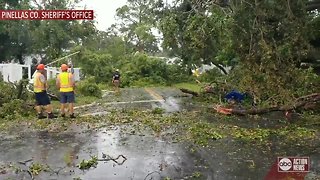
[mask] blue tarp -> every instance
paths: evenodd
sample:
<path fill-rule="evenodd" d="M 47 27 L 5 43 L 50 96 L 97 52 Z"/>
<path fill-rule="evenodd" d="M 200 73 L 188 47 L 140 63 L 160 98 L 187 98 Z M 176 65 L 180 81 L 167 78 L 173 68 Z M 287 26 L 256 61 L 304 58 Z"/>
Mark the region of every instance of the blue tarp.
<path fill-rule="evenodd" d="M 229 102 L 229 100 L 234 100 L 238 102 L 242 102 L 244 99 L 246 95 L 244 92 L 243 94 L 235 90 L 233 90 L 225 96 L 225 100 L 226 98 Z"/>

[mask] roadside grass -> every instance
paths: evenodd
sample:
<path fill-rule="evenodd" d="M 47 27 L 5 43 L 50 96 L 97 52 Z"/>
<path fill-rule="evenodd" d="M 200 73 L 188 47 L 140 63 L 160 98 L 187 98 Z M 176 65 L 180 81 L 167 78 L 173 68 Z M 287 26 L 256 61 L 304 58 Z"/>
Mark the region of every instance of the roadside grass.
<path fill-rule="evenodd" d="M 201 90 L 201 86 L 199 84 L 193 83 L 177 83 L 179 84 L 174 84 L 173 87 L 180 88 L 184 88 L 192 91 L 197 92 L 199 93 Z"/>

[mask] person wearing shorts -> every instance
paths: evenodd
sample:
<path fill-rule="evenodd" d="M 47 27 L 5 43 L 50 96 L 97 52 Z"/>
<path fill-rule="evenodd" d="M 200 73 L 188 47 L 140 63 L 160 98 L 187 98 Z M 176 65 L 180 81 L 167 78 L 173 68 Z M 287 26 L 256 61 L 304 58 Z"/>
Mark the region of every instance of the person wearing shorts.
<path fill-rule="evenodd" d="M 75 84 L 75 80 L 73 74 L 68 72 L 68 65 L 64 64 L 62 64 L 61 67 L 62 74 L 61 72 L 57 77 L 56 81 L 56 85 L 60 92 L 60 99 L 61 107 L 60 109 L 61 113 L 61 117 L 65 117 L 66 115 L 65 109 L 67 108 L 67 104 L 68 106 L 68 110 L 70 117 L 71 118 L 75 118 L 74 111 L 75 96 L 74 92 Z"/>
<path fill-rule="evenodd" d="M 37 67 L 37 71 L 34 78 L 34 89 L 36 104 L 35 108 L 37 112 L 39 120 L 40 119 L 46 118 L 46 116 L 44 116 L 42 112 L 42 108 L 43 106 L 46 108 L 47 116 L 50 119 L 56 118 L 52 112 L 52 108 L 50 100 L 48 96 L 47 91 L 48 85 L 45 76 L 43 75 L 45 71 L 45 67 L 44 64 L 39 64 Z"/>
<path fill-rule="evenodd" d="M 120 81 L 120 75 L 119 70 L 118 68 L 114 74 L 113 73 L 112 82 L 113 83 L 115 90 L 115 92 L 119 93 L 120 89 L 119 91 Z"/>

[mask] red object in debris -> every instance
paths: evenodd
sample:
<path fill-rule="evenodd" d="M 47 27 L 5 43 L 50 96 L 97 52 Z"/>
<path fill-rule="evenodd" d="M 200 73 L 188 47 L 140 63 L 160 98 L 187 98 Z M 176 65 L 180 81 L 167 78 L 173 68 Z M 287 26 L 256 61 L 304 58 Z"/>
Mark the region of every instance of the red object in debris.
<path fill-rule="evenodd" d="M 278 163 L 276 160 L 271 167 L 271 168 L 268 173 L 264 179 L 265 180 L 304 180 L 304 179 L 307 174 L 307 172 L 278 172 Z"/>
<path fill-rule="evenodd" d="M 225 108 L 219 107 L 215 109 L 217 110 L 216 111 L 220 113 L 225 114 L 227 115 L 232 114 L 232 109 Z"/>

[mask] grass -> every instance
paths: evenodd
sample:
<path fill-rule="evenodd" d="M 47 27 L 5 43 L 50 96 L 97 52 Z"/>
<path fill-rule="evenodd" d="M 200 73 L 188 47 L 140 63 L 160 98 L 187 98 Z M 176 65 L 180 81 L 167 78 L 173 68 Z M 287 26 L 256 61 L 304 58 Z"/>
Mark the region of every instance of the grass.
<path fill-rule="evenodd" d="M 173 85 L 174 87 L 179 88 L 183 88 L 196 92 L 198 92 L 198 94 L 201 90 L 201 86 L 199 84 L 193 83 L 180 83 Z"/>

